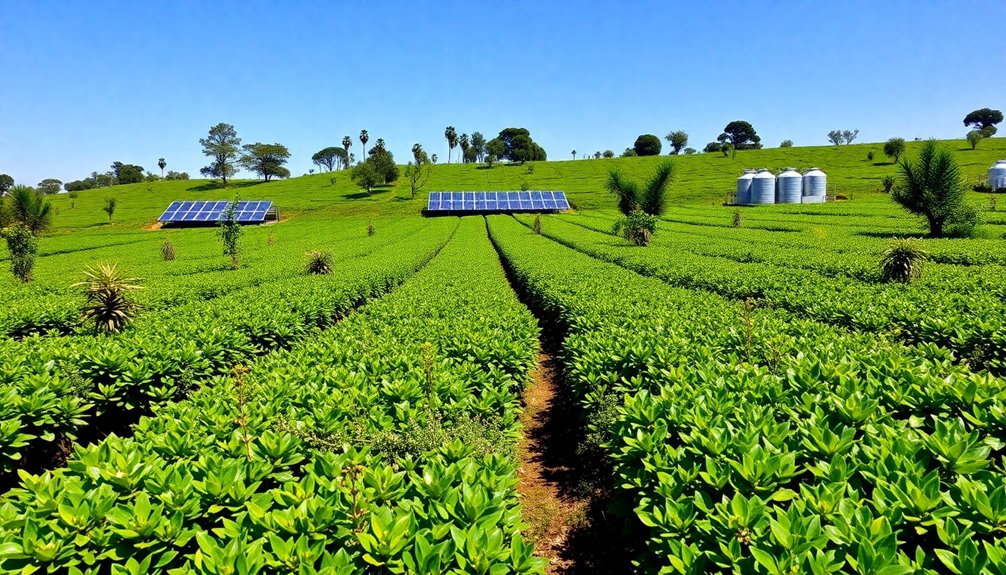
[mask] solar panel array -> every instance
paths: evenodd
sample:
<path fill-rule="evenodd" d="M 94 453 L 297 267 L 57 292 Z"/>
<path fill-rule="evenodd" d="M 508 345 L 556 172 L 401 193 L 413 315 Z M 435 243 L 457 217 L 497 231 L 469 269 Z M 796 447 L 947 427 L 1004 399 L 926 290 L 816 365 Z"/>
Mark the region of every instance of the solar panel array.
<path fill-rule="evenodd" d="M 430 192 L 427 210 L 431 212 L 491 212 L 500 211 L 515 212 L 568 210 L 569 204 L 563 191 L 522 191 L 518 192 Z"/>
<path fill-rule="evenodd" d="M 234 202 L 228 201 L 173 201 L 158 219 L 164 223 L 184 223 L 217 222 L 226 220 L 228 208 Z M 234 211 L 235 220 L 242 223 L 261 223 L 265 221 L 267 212 L 272 206 L 272 201 L 238 201 Z"/>

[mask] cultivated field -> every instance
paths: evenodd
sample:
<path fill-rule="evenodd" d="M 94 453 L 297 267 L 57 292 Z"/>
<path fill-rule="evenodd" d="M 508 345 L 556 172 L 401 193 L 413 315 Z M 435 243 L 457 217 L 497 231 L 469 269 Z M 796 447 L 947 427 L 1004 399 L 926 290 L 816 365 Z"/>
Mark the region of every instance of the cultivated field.
<path fill-rule="evenodd" d="M 0 572 L 23 573 L 717 573 L 1006 574 L 1006 219 L 987 195 L 968 193 L 984 221 L 974 239 L 918 239 L 928 256 L 922 276 L 910 284 L 884 282 L 877 263 L 893 238 L 923 237 L 922 224 L 880 191 L 882 177 L 898 173 L 877 144 L 761 150 L 676 157 L 668 204 L 648 247 L 635 247 L 610 232 L 620 212 L 603 182 L 613 167 L 638 180 L 648 177 L 663 157 L 603 159 L 493 166 L 439 165 L 415 200 L 405 180 L 365 195 L 340 171 L 266 183 L 239 181 L 223 190 L 206 181 L 166 181 L 99 189 L 53 198 L 54 228 L 40 238 L 33 282 L 24 285 L 5 271 L 0 282 L 0 486 Z M 280 223 L 243 229 L 241 266 L 233 270 L 214 229 L 158 229 L 156 218 L 172 199 L 234 199 L 271 199 L 280 209 Z M 824 168 L 831 191 L 850 199 L 835 203 L 737 208 L 721 205 L 743 168 Z M 426 191 L 565 190 L 576 211 L 541 217 L 537 235 L 534 214 L 423 218 Z M 81 320 L 81 270 L 108 261 L 141 279 L 136 320 L 117 334 L 98 334 Z M 949 141 L 969 185 L 1006 153 L 1006 140 L 994 137 L 972 151 L 966 141 Z M 306 275 L 305 252 L 330 252 L 332 274 Z M 112 224 L 100 209 L 109 196 L 119 200 Z M 176 260 L 161 258 L 165 240 L 175 247 Z"/>

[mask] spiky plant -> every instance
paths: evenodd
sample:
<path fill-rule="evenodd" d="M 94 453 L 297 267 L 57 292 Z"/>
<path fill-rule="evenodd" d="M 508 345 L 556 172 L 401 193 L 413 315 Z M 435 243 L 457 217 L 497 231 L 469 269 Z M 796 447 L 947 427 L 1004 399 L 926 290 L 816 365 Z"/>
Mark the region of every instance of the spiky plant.
<path fill-rule="evenodd" d="M 165 240 L 161 247 L 161 254 L 164 261 L 171 261 L 175 260 L 176 256 L 175 247 L 169 240 L 165 239 Z"/>
<path fill-rule="evenodd" d="M 82 288 L 87 301 L 83 311 L 83 319 L 94 324 L 96 331 L 108 333 L 118 332 L 134 318 L 139 306 L 130 298 L 130 292 L 142 288 L 138 283 L 139 279 L 128 277 L 119 270 L 115 264 L 100 264 L 95 268 L 84 269 L 85 280 L 72 286 Z"/>
<path fill-rule="evenodd" d="M 541 235 L 541 220 L 540 215 L 536 215 L 533 224 L 533 232 L 537 235 Z"/>
<path fill-rule="evenodd" d="M 13 220 L 23 225 L 31 234 L 37 234 L 47 229 L 51 223 L 52 215 L 51 204 L 45 199 L 43 194 L 31 187 L 22 185 L 15 185 L 10 188 L 8 192 L 10 204 L 10 215 Z"/>
<path fill-rule="evenodd" d="M 614 170 L 609 173 L 609 177 L 604 187 L 616 196 L 618 203 L 618 208 L 623 214 L 628 215 L 638 208 L 639 187 L 635 182 L 625 179 L 619 170 Z"/>
<path fill-rule="evenodd" d="M 317 275 L 324 275 L 331 274 L 333 270 L 333 263 L 331 253 L 320 251 L 311 251 L 307 253 L 307 262 L 306 269 L 307 273 Z"/>
<path fill-rule="evenodd" d="M 885 249 L 880 260 L 881 275 L 884 282 L 908 283 L 921 277 L 924 262 L 928 257 L 928 253 L 911 240 L 896 240 Z"/>
<path fill-rule="evenodd" d="M 627 216 L 637 209 L 651 215 L 657 216 L 663 213 L 666 207 L 666 197 L 667 187 L 673 176 L 673 164 L 666 162 L 659 166 L 654 174 L 642 188 L 635 182 L 625 179 L 620 172 L 616 170 L 609 173 L 609 177 L 604 187 L 617 197 L 619 210 Z"/>
<path fill-rule="evenodd" d="M 899 165 L 901 176 L 900 185 L 892 188 L 892 198 L 909 212 L 922 216 L 927 220 L 931 237 L 943 237 L 946 226 L 964 217 L 965 188 L 962 181 L 960 169 L 951 151 L 939 145 L 932 139 L 923 144 L 916 161 L 904 160 Z"/>

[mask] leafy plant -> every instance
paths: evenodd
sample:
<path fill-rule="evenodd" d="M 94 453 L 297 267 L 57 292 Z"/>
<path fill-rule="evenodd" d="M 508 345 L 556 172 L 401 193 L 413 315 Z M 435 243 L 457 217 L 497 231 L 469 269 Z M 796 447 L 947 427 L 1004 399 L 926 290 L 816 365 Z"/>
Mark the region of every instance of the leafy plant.
<path fill-rule="evenodd" d="M 224 255 L 230 257 L 232 269 L 238 269 L 240 264 L 240 239 L 243 231 L 235 215 L 237 200 L 230 203 L 225 212 L 225 218 L 219 223 L 218 234 L 222 241 Z"/>
<path fill-rule="evenodd" d="M 737 208 L 734 213 L 732 223 L 733 227 L 738 228 L 742 227 L 743 222 L 741 209 Z"/>
<path fill-rule="evenodd" d="M 619 210 L 627 216 L 638 209 L 647 214 L 658 216 L 665 212 L 667 199 L 667 188 L 673 177 L 673 164 L 669 162 L 663 162 L 642 188 L 636 183 L 625 179 L 618 170 L 611 171 L 605 185 L 606 189 L 615 195 L 618 201 Z"/>
<path fill-rule="evenodd" d="M 172 261 L 176 259 L 176 252 L 175 248 L 173 244 L 169 239 L 165 239 L 161 247 L 161 253 L 163 261 Z"/>
<path fill-rule="evenodd" d="M 896 179 L 890 175 L 886 175 L 882 180 L 882 188 L 884 192 L 889 194 L 893 189 L 896 183 Z"/>
<path fill-rule="evenodd" d="M 21 281 L 26 283 L 32 281 L 32 272 L 37 251 L 37 242 L 34 235 L 26 225 L 20 222 L 4 231 L 4 235 L 10 255 L 12 274 Z"/>
<path fill-rule="evenodd" d="M 913 241 L 909 240 L 896 240 L 884 250 L 880 261 L 881 275 L 883 281 L 888 282 L 909 283 L 921 276 L 924 262 L 928 256 L 927 252 Z"/>
<path fill-rule="evenodd" d="M 867 156 L 867 160 L 872 162 L 874 160 L 875 156 L 874 152 L 872 150 L 868 152 Z"/>
<path fill-rule="evenodd" d="M 626 216 L 616 221 L 613 227 L 613 233 L 622 236 L 628 241 L 638 246 L 645 246 L 649 245 L 653 232 L 655 231 L 658 219 L 657 217 L 646 213 L 641 210 L 635 210 Z"/>
<path fill-rule="evenodd" d="M 129 292 L 143 288 L 135 282 L 139 282 L 138 278 L 127 277 L 113 264 L 100 264 L 96 267 L 84 269 L 85 281 L 73 284 L 73 287 L 82 287 L 87 300 L 83 312 L 83 319 L 93 323 L 96 331 L 109 333 L 118 332 L 134 318 L 139 306 L 131 299 Z"/>
<path fill-rule="evenodd" d="M 367 235 L 370 236 L 374 236 L 376 232 L 376 229 L 373 223 L 374 222 L 369 222 L 367 226 Z"/>
<path fill-rule="evenodd" d="M 541 233 L 541 219 L 540 215 L 536 215 L 533 224 L 533 232 L 538 235 L 542 234 Z"/>
<path fill-rule="evenodd" d="M 324 275 L 331 274 L 333 270 L 333 259 L 331 253 L 320 251 L 311 251 L 307 253 L 307 261 L 306 269 L 307 273 L 317 275 Z"/>
<path fill-rule="evenodd" d="M 117 199 L 113 197 L 114 198 L 106 198 L 104 207 L 102 209 L 107 215 L 108 219 L 108 223 L 112 223 L 112 218 L 117 206 Z"/>
<path fill-rule="evenodd" d="M 31 233 L 36 235 L 45 230 L 51 225 L 52 209 L 50 202 L 46 200 L 43 194 L 28 186 L 20 185 L 14 185 L 8 191 L 10 210 L 10 215 L 14 222 L 21 224 Z"/>

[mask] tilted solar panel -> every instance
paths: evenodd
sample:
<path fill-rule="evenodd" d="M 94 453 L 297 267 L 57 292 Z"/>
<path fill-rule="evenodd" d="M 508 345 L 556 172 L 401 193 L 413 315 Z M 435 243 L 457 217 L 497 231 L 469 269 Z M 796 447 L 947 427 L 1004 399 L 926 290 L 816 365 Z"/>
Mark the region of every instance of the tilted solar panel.
<path fill-rule="evenodd" d="M 555 211 L 570 209 L 564 193 L 559 191 L 514 191 L 512 192 L 430 192 L 427 205 L 427 212 L 470 212 L 477 213 Z"/>
<path fill-rule="evenodd" d="M 265 221 L 267 213 L 272 207 L 272 201 L 240 201 L 236 203 L 228 201 L 173 201 L 158 219 L 164 223 L 214 223 L 226 220 L 231 206 L 233 204 L 233 213 L 236 221 L 243 223 L 261 223 Z"/>

